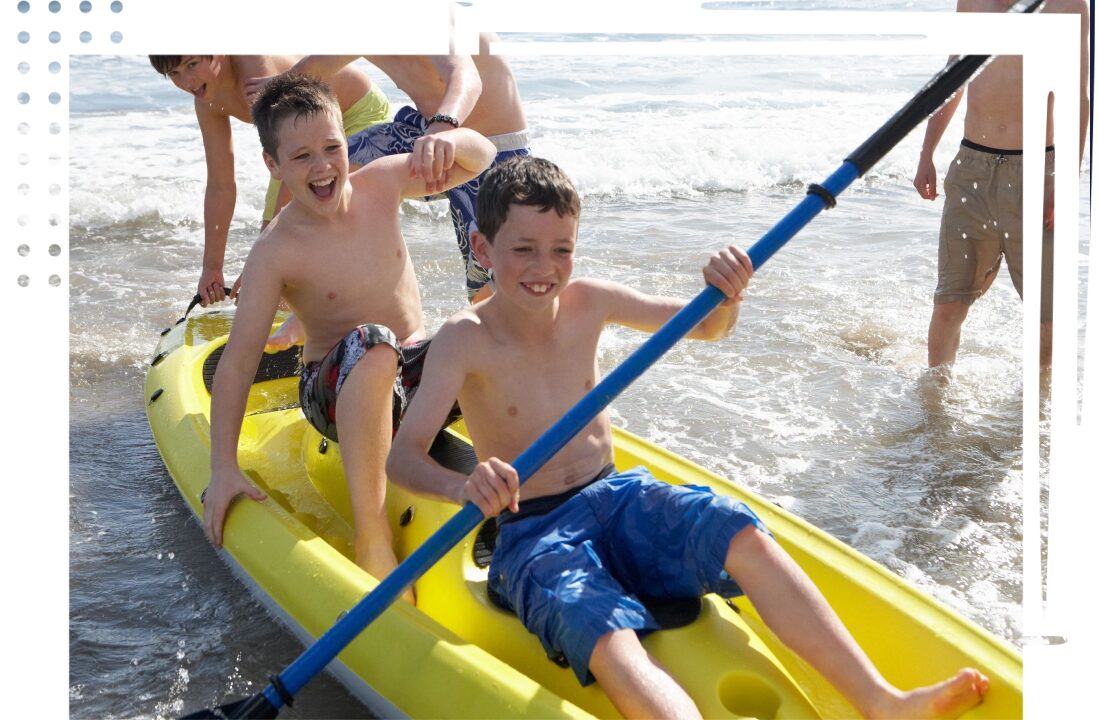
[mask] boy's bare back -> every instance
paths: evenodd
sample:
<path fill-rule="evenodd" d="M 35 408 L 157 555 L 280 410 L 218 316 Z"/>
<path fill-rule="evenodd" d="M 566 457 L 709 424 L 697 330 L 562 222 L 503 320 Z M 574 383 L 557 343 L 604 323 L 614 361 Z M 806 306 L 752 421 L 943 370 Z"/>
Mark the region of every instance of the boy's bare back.
<path fill-rule="evenodd" d="M 273 75 L 287 72 L 302 56 L 286 55 L 228 55 L 215 57 L 211 62 L 215 69 L 201 73 L 187 81 L 183 75 L 181 88 L 191 93 L 195 98 L 196 113 L 200 116 L 229 116 L 247 124 L 252 124 L 251 103 L 245 93 L 244 83 L 247 78 L 259 75 Z M 339 101 L 341 110 L 347 110 L 371 89 L 371 80 L 358 68 L 347 66 L 326 80 Z M 178 73 L 186 73 L 187 61 L 200 56 L 185 57 Z M 169 78 L 176 82 L 176 77 L 170 74 Z"/>

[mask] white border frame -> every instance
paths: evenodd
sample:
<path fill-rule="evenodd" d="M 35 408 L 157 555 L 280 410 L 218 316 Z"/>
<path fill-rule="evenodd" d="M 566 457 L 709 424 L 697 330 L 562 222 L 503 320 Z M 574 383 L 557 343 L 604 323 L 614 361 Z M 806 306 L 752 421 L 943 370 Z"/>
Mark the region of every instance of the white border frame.
<path fill-rule="evenodd" d="M 1078 31 L 1069 16 L 998 16 L 916 12 L 764 11 L 707 8 L 691 3 L 559 1 L 534 8 L 525 3 L 406 0 L 399 4 L 325 0 L 300 17 L 278 16 L 270 3 L 191 0 L 183 5 L 144 0 L 121 0 L 120 12 L 112 12 L 112 0 L 90 0 L 90 10 L 82 13 L 79 0 L 61 0 L 59 13 L 49 12 L 49 0 L 9 0 L 1 15 L 5 32 L 0 65 L 0 106 L 4 107 L 4 172 L 17 204 L 7 214 L 0 289 L 9 343 L 3 366 L 16 429 L 4 434 L 3 457 L 15 525 L 9 525 L 4 560 L 10 576 L 27 585 L 8 595 L 8 616 L 20 619 L 6 657 L 16 657 L 20 671 L 4 677 L 45 679 L 44 692 L 17 693 L 34 704 L 25 710 L 50 716 L 67 712 L 67 689 L 40 669 L 67 667 L 67 512 L 39 516 L 33 507 L 66 508 L 67 440 L 61 431 L 68 419 L 67 379 L 68 57 L 77 54 L 145 54 L 149 52 L 360 52 L 445 53 L 452 42 L 448 29 L 453 16 L 455 50 L 472 52 L 480 28 L 499 32 L 735 34 L 729 42 L 671 42 L 499 43 L 496 49 L 511 55 L 612 54 L 879 54 L 884 55 L 1023 54 L 1025 62 L 1025 225 L 1029 237 L 1037 237 L 1041 215 L 1040 164 L 1045 92 L 1056 93 L 1055 126 L 1074 128 Z M 1087 684 L 1083 669 L 1094 664 L 1087 653 L 1095 638 L 1088 571 L 1074 570 L 1071 548 L 1094 545 L 1085 511 L 1099 504 L 1095 481 L 1074 473 L 1086 463 L 1086 438 L 1099 438 L 1099 333 L 1087 333 L 1083 407 L 1077 419 L 1077 252 L 1058 252 L 1055 261 L 1056 323 L 1073 331 L 1055 333 L 1052 390 L 1048 602 L 1041 602 L 1039 557 L 1037 333 L 1024 337 L 1024 621 L 1026 634 L 1040 641 L 1026 645 L 1027 711 L 1064 714 L 1079 706 L 1053 688 Z M 1058 247 L 1078 248 L 1079 184 L 1057 183 L 1055 205 Z M 1088 316 L 1099 317 L 1099 252 L 1092 229 Z M 1058 133 L 1057 177 L 1076 177 L 1074 140 Z M 1037 328 L 1039 293 L 1030 293 L 1024 304 L 1024 324 Z M 29 553 L 21 536 L 57 538 Z M 1024 250 L 1026 267 L 1037 267 L 1039 244 L 1029 243 Z M 50 568 L 48 593 L 37 593 L 42 565 Z M 1040 637 L 1064 638 L 1063 644 L 1046 645 Z M 31 278 L 27 288 L 16 284 L 19 274 Z M 25 258 L 15 251 L 21 243 L 31 248 Z M 54 257 L 47 249 L 55 243 L 62 251 Z M 33 370 L 25 368 L 33 352 Z"/>

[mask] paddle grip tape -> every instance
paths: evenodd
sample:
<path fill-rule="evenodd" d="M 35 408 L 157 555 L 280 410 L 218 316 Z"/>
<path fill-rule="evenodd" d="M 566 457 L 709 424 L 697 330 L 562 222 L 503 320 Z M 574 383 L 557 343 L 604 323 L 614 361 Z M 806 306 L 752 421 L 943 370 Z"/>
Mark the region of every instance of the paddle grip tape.
<path fill-rule="evenodd" d="M 835 196 L 823 186 L 816 183 L 812 183 L 807 188 L 807 194 L 811 194 L 816 195 L 822 199 L 825 205 L 826 209 L 833 209 L 837 204 Z"/>
<path fill-rule="evenodd" d="M 285 706 L 289 707 L 293 706 L 293 696 L 287 689 L 278 675 L 273 675 L 268 677 L 272 686 Z"/>

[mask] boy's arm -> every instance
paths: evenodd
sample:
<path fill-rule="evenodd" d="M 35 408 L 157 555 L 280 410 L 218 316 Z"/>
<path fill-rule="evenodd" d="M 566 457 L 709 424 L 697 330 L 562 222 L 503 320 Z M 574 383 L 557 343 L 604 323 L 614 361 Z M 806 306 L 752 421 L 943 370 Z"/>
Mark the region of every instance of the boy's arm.
<path fill-rule="evenodd" d="M 203 141 L 207 171 L 207 176 L 204 205 L 204 248 L 202 268 L 197 290 L 203 306 L 225 299 L 228 290 L 225 286 L 224 263 L 229 227 L 235 208 L 236 193 L 234 159 L 231 128 L 228 116 L 216 113 L 204 104 L 196 101 L 196 113 Z"/>
<path fill-rule="evenodd" d="M 326 80 L 341 70 L 346 66 L 362 57 L 362 55 L 345 55 L 341 56 L 327 55 L 307 55 L 292 66 L 290 71 L 311 76 L 322 80 Z"/>
<path fill-rule="evenodd" d="M 470 56 L 466 55 L 448 55 L 444 56 L 432 56 L 431 60 L 444 85 L 444 95 L 435 113 L 455 118 L 461 124 L 472 111 L 480 96 L 482 85 L 479 73 Z M 432 163 L 430 155 L 423 157 L 422 145 L 432 142 L 431 138 L 441 132 L 447 132 L 455 126 L 438 119 L 428 125 L 423 136 L 415 140 L 412 154 L 424 163 L 415 167 L 415 172 L 425 178 L 425 189 L 429 195 L 444 191 L 448 187 L 446 168 L 437 162 Z"/>
<path fill-rule="evenodd" d="M 363 56 L 357 55 L 332 56 L 327 55 L 307 55 L 300 60 L 287 71 L 310 76 L 317 79 L 326 81 L 346 66 Z M 246 100 L 249 104 L 253 103 L 266 84 L 273 76 L 264 76 L 252 77 L 246 75 L 243 85 L 243 89 Z"/>
<path fill-rule="evenodd" d="M 919 195 L 928 200 L 934 200 L 938 197 L 937 182 L 937 173 L 934 163 L 934 152 L 963 98 L 965 88 L 964 84 L 941 108 L 928 119 L 913 184 Z M 956 12 L 968 12 L 974 10 L 969 0 L 958 0 Z M 959 56 L 953 55 L 948 58 L 948 64 L 954 62 Z"/>
<path fill-rule="evenodd" d="M 928 119 L 916 172 L 913 180 L 913 184 L 920 196 L 929 200 L 933 200 L 938 196 L 937 185 L 937 173 L 934 163 L 934 152 L 961 102 L 964 92 L 964 87 L 956 92 L 941 108 Z"/>
<path fill-rule="evenodd" d="M 404 192 L 404 197 L 421 197 L 426 194 L 434 194 L 465 183 L 478 176 L 488 168 L 496 156 L 496 147 L 478 132 L 467 128 L 457 128 L 423 136 L 416 141 L 411 156 L 410 168 L 414 184 Z"/>
<path fill-rule="evenodd" d="M 390 480 L 417 494 L 461 505 L 473 500 L 487 517 L 495 515 L 505 506 L 518 510 L 518 479 L 513 467 L 495 458 L 481 462 L 470 477 L 443 467 L 431 458 L 428 451 L 462 388 L 466 377 L 464 350 L 469 344 L 462 331 L 462 321 L 451 318 L 434 338 L 426 360 L 420 385 L 393 440 L 386 466 L 386 473 Z"/>
<path fill-rule="evenodd" d="M 965 89 L 964 84 L 941 108 L 928 119 L 913 184 L 919 195 L 928 200 L 934 200 L 938 197 L 937 182 L 937 173 L 934 163 L 934 152 L 961 102 Z M 980 10 L 971 0 L 957 0 L 956 12 L 969 12 Z M 948 58 L 948 64 L 954 62 L 959 56 L 953 55 Z"/>
<path fill-rule="evenodd" d="M 469 55 L 453 55 L 431 56 L 432 64 L 444 84 L 444 95 L 435 113 L 452 117 L 463 124 L 472 112 L 481 95 L 482 83 L 479 72 Z M 452 126 L 440 120 L 428 125 L 427 132 L 431 133 Z"/>
<path fill-rule="evenodd" d="M 225 350 L 218 364 L 211 394 L 211 472 L 209 484 L 204 495 L 204 524 L 207 535 L 216 547 L 221 545 L 224 519 L 229 506 L 238 495 L 245 494 L 256 500 L 263 500 L 265 495 L 241 474 L 237 460 L 238 441 L 248 395 L 276 310 L 282 287 L 281 279 L 271 254 L 262 239 L 252 249 L 241 277 L 249 290 L 240 296 L 234 321 Z"/>
<path fill-rule="evenodd" d="M 495 146 L 477 132 L 467 128 L 459 128 L 445 131 L 421 138 L 424 142 L 418 142 L 413 153 L 383 157 L 373 161 L 357 172 L 369 173 L 379 180 L 383 178 L 393 186 L 401 198 L 421 198 L 466 183 L 481 174 L 490 165 L 496 154 Z M 418 169 L 422 167 L 437 167 L 444 180 L 442 184 L 436 185 Z"/>
<path fill-rule="evenodd" d="M 460 503 L 462 487 L 466 479 L 462 474 L 443 467 L 434 461 L 427 452 L 443 424 L 464 383 L 465 373 L 462 360 L 464 343 L 455 341 L 460 339 L 461 332 L 453 318 L 443 325 L 433 339 L 425 361 L 420 384 L 393 439 L 386 467 L 386 473 L 390 480 L 418 494 L 454 503 Z"/>
<path fill-rule="evenodd" d="M 716 340 L 727 336 L 737 321 L 742 292 L 747 286 L 753 272 L 750 257 L 737 246 L 730 245 L 713 254 L 702 271 L 705 283 L 714 285 L 728 297 L 686 336 L 691 339 Z M 595 287 L 603 305 L 606 320 L 647 332 L 655 332 L 688 303 L 684 300 L 645 294 L 617 283 L 587 280 Z"/>

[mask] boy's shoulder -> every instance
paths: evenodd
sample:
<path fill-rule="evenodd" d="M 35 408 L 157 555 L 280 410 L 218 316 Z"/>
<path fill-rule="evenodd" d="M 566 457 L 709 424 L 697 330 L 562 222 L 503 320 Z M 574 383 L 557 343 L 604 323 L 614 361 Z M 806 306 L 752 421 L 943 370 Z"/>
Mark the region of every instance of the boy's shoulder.
<path fill-rule="evenodd" d="M 446 319 L 432 337 L 431 344 L 434 352 L 441 352 L 448 358 L 448 362 L 456 367 L 464 364 L 471 358 L 473 350 L 484 346 L 487 329 L 483 312 L 484 302 L 475 306 L 459 310 Z"/>
<path fill-rule="evenodd" d="M 409 169 L 406 155 L 380 157 L 349 173 L 348 178 L 352 191 L 351 206 L 356 214 L 361 212 L 365 206 L 371 213 L 381 210 L 399 212 L 399 204 L 404 196 L 404 191 L 409 181 Z"/>
<path fill-rule="evenodd" d="M 577 304 L 585 308 L 590 308 L 602 302 L 619 298 L 634 293 L 629 287 L 616 281 L 590 277 L 572 278 L 562 292 L 562 303 Z"/>
<path fill-rule="evenodd" d="M 377 187 L 381 184 L 390 183 L 394 185 L 408 177 L 411 171 L 407 154 L 397 154 L 380 157 L 349 173 L 349 178 L 356 189 Z"/>
<path fill-rule="evenodd" d="M 463 308 L 449 316 L 439 328 L 436 337 L 453 338 L 461 339 L 482 331 L 486 325 L 485 309 L 487 305 L 483 302 L 470 307 Z"/>
<path fill-rule="evenodd" d="M 616 288 L 621 286 L 619 283 L 608 280 L 590 277 L 580 277 L 576 278 L 571 278 L 565 289 L 565 292 L 576 294 L 597 294 L 612 291 Z"/>
<path fill-rule="evenodd" d="M 295 239 L 303 235 L 303 231 L 293 211 L 288 205 L 263 229 L 253 245 L 248 257 L 248 261 L 259 262 L 272 262 L 291 253 L 295 244 Z"/>

